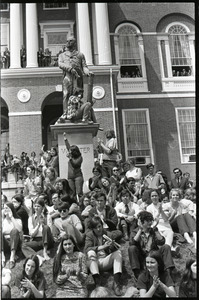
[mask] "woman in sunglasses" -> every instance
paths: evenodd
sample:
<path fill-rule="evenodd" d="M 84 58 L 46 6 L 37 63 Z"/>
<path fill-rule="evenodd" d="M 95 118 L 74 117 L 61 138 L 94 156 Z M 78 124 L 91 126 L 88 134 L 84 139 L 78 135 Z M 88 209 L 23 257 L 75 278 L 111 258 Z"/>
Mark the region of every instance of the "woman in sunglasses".
<path fill-rule="evenodd" d="M 53 236 L 55 241 L 60 241 L 61 237 L 66 233 L 72 235 L 78 245 L 82 245 L 82 244 L 84 240 L 84 235 L 82 234 L 83 228 L 82 224 L 80 220 L 76 214 L 69 214 L 70 204 L 67 202 L 58 205 L 58 210 L 60 214 L 60 218 L 56 218 L 52 227 Z"/>

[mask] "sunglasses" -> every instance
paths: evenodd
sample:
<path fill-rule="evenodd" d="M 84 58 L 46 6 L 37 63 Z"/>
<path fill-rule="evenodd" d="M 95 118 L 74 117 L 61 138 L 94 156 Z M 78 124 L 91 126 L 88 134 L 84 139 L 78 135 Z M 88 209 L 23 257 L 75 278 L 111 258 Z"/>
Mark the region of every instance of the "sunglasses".
<path fill-rule="evenodd" d="M 65 209 L 61 209 L 63 210 L 58 210 L 60 213 L 63 212 L 65 213 L 67 210 Z"/>
<path fill-rule="evenodd" d="M 113 171 L 118 171 L 118 169 L 113 169 Z"/>
<path fill-rule="evenodd" d="M 173 173 L 176 174 L 181 173 L 178 171 L 176 172 Z"/>

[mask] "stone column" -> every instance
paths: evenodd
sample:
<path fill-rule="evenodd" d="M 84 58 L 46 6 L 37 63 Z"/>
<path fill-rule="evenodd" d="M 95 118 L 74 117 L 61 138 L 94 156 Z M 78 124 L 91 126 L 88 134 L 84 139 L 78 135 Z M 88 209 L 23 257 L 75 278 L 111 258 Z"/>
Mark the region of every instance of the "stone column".
<path fill-rule="evenodd" d="M 195 37 L 196 36 L 193 35 L 189 36 L 189 38 L 190 50 L 192 62 L 192 74 L 190 75 L 195 76 L 195 44 L 194 46 Z"/>
<path fill-rule="evenodd" d="M 27 64 L 26 68 L 33 67 L 38 67 L 37 55 L 38 49 L 38 31 L 37 12 L 37 4 L 35 3 L 27 3 L 26 6 L 26 48 Z"/>
<path fill-rule="evenodd" d="M 146 69 L 145 65 L 144 50 L 143 40 L 142 36 L 139 36 L 138 38 L 138 42 L 140 57 L 141 61 L 142 77 L 145 78 L 146 78 Z"/>
<path fill-rule="evenodd" d="M 95 3 L 95 7 L 96 25 L 97 43 L 98 49 L 99 65 L 108 65 L 112 64 L 111 55 L 110 39 L 109 24 L 108 16 L 107 3 Z"/>
<path fill-rule="evenodd" d="M 168 78 L 172 78 L 173 77 L 172 72 L 171 56 L 170 55 L 169 39 L 168 37 L 165 37 L 165 44 L 166 58 L 167 66 L 168 74 Z"/>
<path fill-rule="evenodd" d="M 76 6 L 77 16 L 76 21 L 77 19 L 77 27 L 78 41 L 79 51 L 83 53 L 85 55 L 86 61 L 88 65 L 93 65 L 92 57 L 91 44 L 91 38 L 90 29 L 89 18 L 88 3 L 77 3 Z"/>
<path fill-rule="evenodd" d="M 161 45 L 162 38 L 160 37 L 157 38 L 158 42 L 158 51 L 159 55 L 160 65 L 161 77 L 163 78 L 165 77 L 164 72 L 163 58 L 162 54 Z"/>
<path fill-rule="evenodd" d="M 10 68 L 21 68 L 20 53 L 20 49 L 21 45 L 20 44 L 21 40 L 20 35 L 21 37 L 20 26 L 20 21 L 22 17 L 20 13 L 21 11 L 21 4 L 19 3 L 10 3 Z"/>

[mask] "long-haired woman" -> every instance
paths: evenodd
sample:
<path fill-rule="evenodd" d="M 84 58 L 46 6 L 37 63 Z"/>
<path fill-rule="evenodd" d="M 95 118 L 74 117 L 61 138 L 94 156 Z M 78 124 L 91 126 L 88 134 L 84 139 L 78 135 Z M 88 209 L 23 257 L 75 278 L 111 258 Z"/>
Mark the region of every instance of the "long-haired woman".
<path fill-rule="evenodd" d="M 20 275 L 16 277 L 15 284 L 19 289 L 20 291 L 20 296 L 23 298 L 27 298 L 31 299 L 38 298 L 46 298 L 45 292 L 47 288 L 47 285 L 46 280 L 42 271 L 40 270 L 39 265 L 39 260 L 37 256 L 36 255 L 32 255 L 28 257 L 27 257 L 23 265 L 23 269 L 21 274 Z"/>
<path fill-rule="evenodd" d="M 86 258 L 84 254 L 80 252 L 74 239 L 72 235 L 65 234 L 62 239 L 58 248 L 57 253 L 54 259 L 53 270 L 53 277 L 55 282 L 58 286 L 56 293 L 56 298 L 67 298 L 67 297 L 71 298 L 75 297 L 80 298 L 84 298 L 88 296 L 87 288 L 85 282 L 88 276 L 86 262 Z"/>
<path fill-rule="evenodd" d="M 146 298 L 150 298 L 154 297 L 158 298 L 175 297 L 176 297 L 176 293 L 174 288 L 174 284 L 172 279 L 168 271 L 164 269 L 164 263 L 159 251 L 153 250 L 154 251 L 150 251 L 146 258 L 146 270 L 141 273 L 138 278 L 137 287 L 140 291 L 140 297 Z"/>
<path fill-rule="evenodd" d="M 187 258 L 185 269 L 182 276 L 179 287 L 179 297 L 186 298 L 197 298 L 197 263 L 195 259 L 193 258 L 189 258 L 188 260 Z"/>
<path fill-rule="evenodd" d="M 66 155 L 68 158 L 69 159 L 68 164 L 68 180 L 70 187 L 74 193 L 74 195 L 78 197 L 78 200 L 83 194 L 83 182 L 84 184 L 83 174 L 81 168 L 81 167 L 83 160 L 80 150 L 78 147 L 79 146 L 74 145 L 70 146 L 66 137 L 66 133 L 63 134 L 65 143 L 67 150 L 68 150 Z"/>

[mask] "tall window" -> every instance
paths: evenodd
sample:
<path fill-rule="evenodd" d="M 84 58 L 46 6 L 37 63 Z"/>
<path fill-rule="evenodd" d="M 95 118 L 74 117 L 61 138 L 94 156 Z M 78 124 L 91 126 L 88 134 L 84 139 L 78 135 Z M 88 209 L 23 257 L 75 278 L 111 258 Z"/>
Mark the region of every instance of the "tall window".
<path fill-rule="evenodd" d="M 188 76 L 192 75 L 192 61 L 189 42 L 187 29 L 183 26 L 179 24 L 175 24 L 170 27 L 168 31 L 169 35 L 169 42 L 171 61 L 172 72 L 173 76 Z"/>
<path fill-rule="evenodd" d="M 43 4 L 43 8 L 44 10 L 53 9 L 68 9 L 68 3 L 64 3 L 58 2 L 56 3 L 45 3 Z"/>
<path fill-rule="evenodd" d="M 142 72 L 141 63 L 140 51 L 138 41 L 138 35 L 137 37 L 138 30 L 136 27 L 130 24 L 125 24 L 121 26 L 115 31 L 119 34 L 118 40 L 119 54 L 120 73 L 121 77 L 141 77 L 143 76 Z"/>
<path fill-rule="evenodd" d="M 136 164 L 142 164 L 144 165 L 148 163 L 153 161 L 153 157 L 151 137 L 150 124 L 148 110 L 144 109 L 139 110 L 135 109 L 131 109 L 127 110 L 123 110 L 123 121 L 124 137 L 126 153 L 126 159 L 133 157 L 136 159 Z"/>
<path fill-rule="evenodd" d="M 196 128 L 195 119 L 195 109 L 193 108 L 179 108 L 177 109 L 176 110 L 177 118 L 178 130 L 180 146 L 181 158 L 182 162 L 195 162 L 195 143 L 196 133 L 195 126 Z"/>

